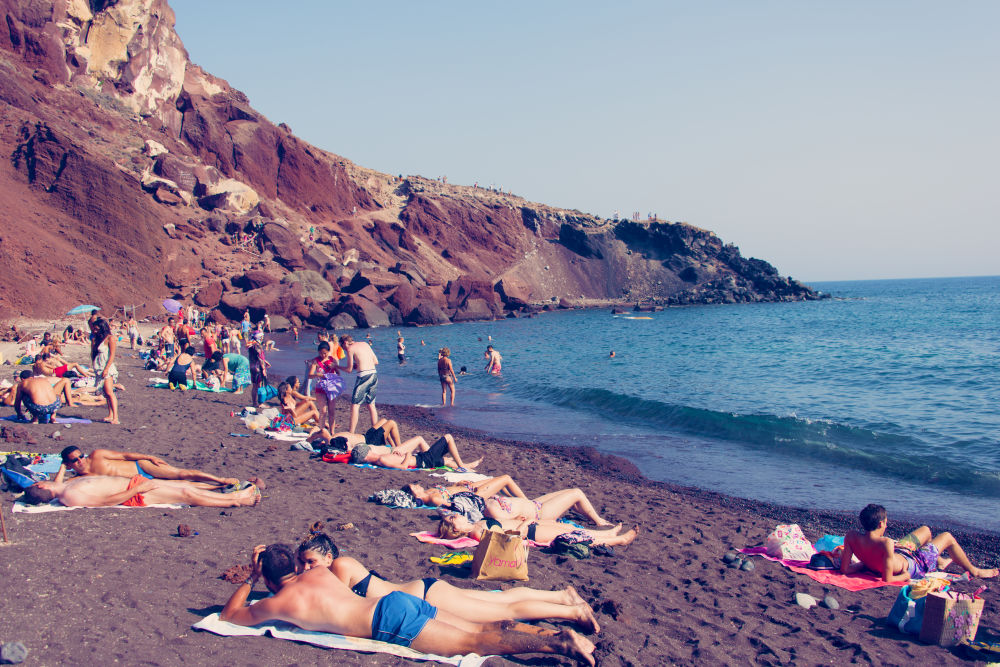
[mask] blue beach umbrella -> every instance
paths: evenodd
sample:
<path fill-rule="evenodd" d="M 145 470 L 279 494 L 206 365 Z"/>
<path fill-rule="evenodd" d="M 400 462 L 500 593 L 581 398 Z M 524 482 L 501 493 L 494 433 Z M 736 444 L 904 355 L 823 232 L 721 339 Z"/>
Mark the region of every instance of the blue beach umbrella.
<path fill-rule="evenodd" d="M 173 314 L 177 314 L 180 310 L 182 306 L 182 304 L 175 300 L 171 299 L 167 299 L 162 302 L 164 309 Z"/>
<path fill-rule="evenodd" d="M 94 310 L 100 310 L 100 308 L 96 306 L 92 305 L 79 305 L 75 307 L 67 312 L 66 315 L 76 315 L 85 313 L 89 313 Z"/>

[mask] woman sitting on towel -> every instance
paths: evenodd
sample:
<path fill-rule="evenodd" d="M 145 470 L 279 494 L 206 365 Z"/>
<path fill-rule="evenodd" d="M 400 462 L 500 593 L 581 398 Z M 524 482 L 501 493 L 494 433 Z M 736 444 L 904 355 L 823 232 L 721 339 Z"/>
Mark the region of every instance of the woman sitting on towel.
<path fill-rule="evenodd" d="M 171 390 L 178 388 L 182 390 L 188 390 L 188 379 L 190 375 L 192 382 L 197 376 L 194 368 L 193 370 L 195 349 L 193 345 L 187 345 L 181 352 L 172 359 L 169 365 L 170 369 L 167 376 L 168 382 L 168 386 Z"/>
<path fill-rule="evenodd" d="M 401 591 L 422 599 L 446 613 L 459 616 L 467 621 L 478 623 L 489 623 L 519 619 L 528 620 L 553 619 L 567 620 L 577 623 L 586 630 L 596 632 L 600 629 L 590 607 L 571 586 L 561 591 L 543 591 L 525 587 L 518 587 L 496 592 L 478 591 L 458 588 L 442 580 L 427 578 L 397 584 L 383 579 L 353 558 L 340 556 L 338 548 L 326 534 L 315 533 L 298 547 L 300 572 L 321 566 L 327 568 L 358 596 L 373 599 L 379 599 L 393 592 Z"/>
<path fill-rule="evenodd" d="M 302 401 L 296 401 L 294 392 L 287 381 L 279 384 L 277 389 L 280 411 L 291 425 L 301 425 L 312 419 L 319 424 L 320 416 L 312 399 L 307 398 Z"/>
<path fill-rule="evenodd" d="M 438 534 L 443 539 L 457 539 L 463 537 L 468 537 L 479 541 L 488 530 L 494 529 L 504 532 L 515 531 L 525 538 L 543 544 L 548 544 L 561 535 L 575 535 L 591 539 L 594 545 L 602 545 L 617 546 L 630 544 L 638 534 L 639 527 L 635 526 L 625 533 L 620 533 L 621 523 L 603 530 L 577 528 L 571 524 L 546 519 L 534 521 L 511 519 L 506 520 L 486 519 L 473 523 L 460 514 L 449 514 L 441 518 Z"/>

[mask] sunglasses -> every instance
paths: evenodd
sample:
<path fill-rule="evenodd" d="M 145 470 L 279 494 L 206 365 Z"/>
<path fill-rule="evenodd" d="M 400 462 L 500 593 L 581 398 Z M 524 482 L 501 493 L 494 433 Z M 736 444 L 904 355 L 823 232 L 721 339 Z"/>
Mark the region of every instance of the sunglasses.
<path fill-rule="evenodd" d="M 82 456 L 75 458 L 66 460 L 66 464 L 67 466 L 71 466 L 79 462 L 85 458 L 84 456 Z"/>

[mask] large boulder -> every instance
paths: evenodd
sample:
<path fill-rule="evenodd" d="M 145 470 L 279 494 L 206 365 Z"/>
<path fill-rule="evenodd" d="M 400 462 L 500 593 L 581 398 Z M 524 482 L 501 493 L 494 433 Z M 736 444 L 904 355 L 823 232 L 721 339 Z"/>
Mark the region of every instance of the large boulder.
<path fill-rule="evenodd" d="M 249 310 L 253 321 L 261 319 L 265 313 L 272 315 L 279 315 L 287 317 L 295 313 L 297 307 L 302 303 L 301 286 L 297 283 L 284 284 L 278 283 L 261 288 L 241 293 L 232 292 L 224 294 L 219 305 L 221 311 L 230 319 L 237 320 L 242 318 L 244 311 Z"/>
<path fill-rule="evenodd" d="M 222 281 L 213 281 L 201 289 L 194 295 L 193 299 L 196 304 L 203 307 L 213 307 L 218 304 L 224 291 L 224 287 Z"/>
<path fill-rule="evenodd" d="M 291 270 L 300 270 L 308 268 L 304 260 L 302 244 L 297 235 L 289 229 L 275 222 L 265 224 L 262 232 L 265 242 L 265 248 L 272 252 L 276 261 Z"/>
<path fill-rule="evenodd" d="M 270 322 L 272 331 L 288 331 L 291 327 L 291 320 L 281 315 L 269 315 Z"/>
<path fill-rule="evenodd" d="M 270 271 L 259 269 L 252 269 L 245 272 L 243 276 L 235 278 L 231 281 L 235 287 L 246 290 L 258 289 L 262 287 L 280 282 L 281 276 L 275 271 Z"/>
<path fill-rule="evenodd" d="M 420 302 L 404 319 L 405 323 L 417 325 L 431 325 L 446 324 L 450 322 L 449 318 L 439 306 L 432 302 Z"/>
<path fill-rule="evenodd" d="M 330 284 L 321 274 L 316 271 L 310 270 L 294 271 L 286 276 L 280 282 L 285 283 L 298 282 L 301 286 L 302 296 L 320 304 L 330 302 L 334 297 L 334 292 L 333 288 Z"/>
<path fill-rule="evenodd" d="M 402 282 L 399 286 L 392 294 L 387 296 L 387 301 L 396 307 L 403 313 L 408 313 L 415 308 L 417 303 L 416 296 L 416 289 L 408 282 Z"/>
<path fill-rule="evenodd" d="M 509 277 L 504 277 L 496 284 L 496 289 L 504 303 L 511 308 L 517 308 L 526 306 L 531 303 L 531 289 L 529 285 L 523 281 Z"/>
<path fill-rule="evenodd" d="M 347 312 L 341 312 L 328 318 L 325 324 L 326 329 L 333 331 L 348 329 L 354 329 L 358 326 L 356 321 Z"/>
<path fill-rule="evenodd" d="M 495 319 L 496 315 L 488 302 L 483 299 L 476 298 L 466 299 L 463 305 L 456 310 L 452 319 L 456 322 L 484 320 L 490 320 Z"/>
<path fill-rule="evenodd" d="M 387 301 L 382 301 L 377 304 L 387 316 L 392 326 L 399 326 L 404 324 L 404 319 L 402 314 L 399 309 L 389 302 Z"/>
<path fill-rule="evenodd" d="M 428 285 L 427 278 L 417 265 L 411 262 L 398 262 L 392 271 L 408 278 L 410 282 L 420 286 Z"/>
<path fill-rule="evenodd" d="M 369 328 L 383 326 L 390 326 L 391 323 L 386 313 L 371 301 L 358 295 L 349 295 L 341 305 L 339 311 L 340 312 L 349 314 L 355 321 L 358 327 Z"/>

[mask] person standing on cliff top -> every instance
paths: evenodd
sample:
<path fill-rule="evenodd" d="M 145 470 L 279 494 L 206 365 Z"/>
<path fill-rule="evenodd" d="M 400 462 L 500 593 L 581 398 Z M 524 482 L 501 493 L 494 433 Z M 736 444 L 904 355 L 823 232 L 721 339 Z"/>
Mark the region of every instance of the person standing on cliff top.
<path fill-rule="evenodd" d="M 378 420 L 378 416 L 375 399 L 378 380 L 376 369 L 378 359 L 368 342 L 355 342 L 350 335 L 340 336 L 340 343 L 346 352 L 348 361 L 347 373 L 357 371 L 358 375 L 352 395 L 349 432 L 354 433 L 358 423 L 361 404 L 367 404 L 370 412 L 371 422 L 373 426 Z"/>

